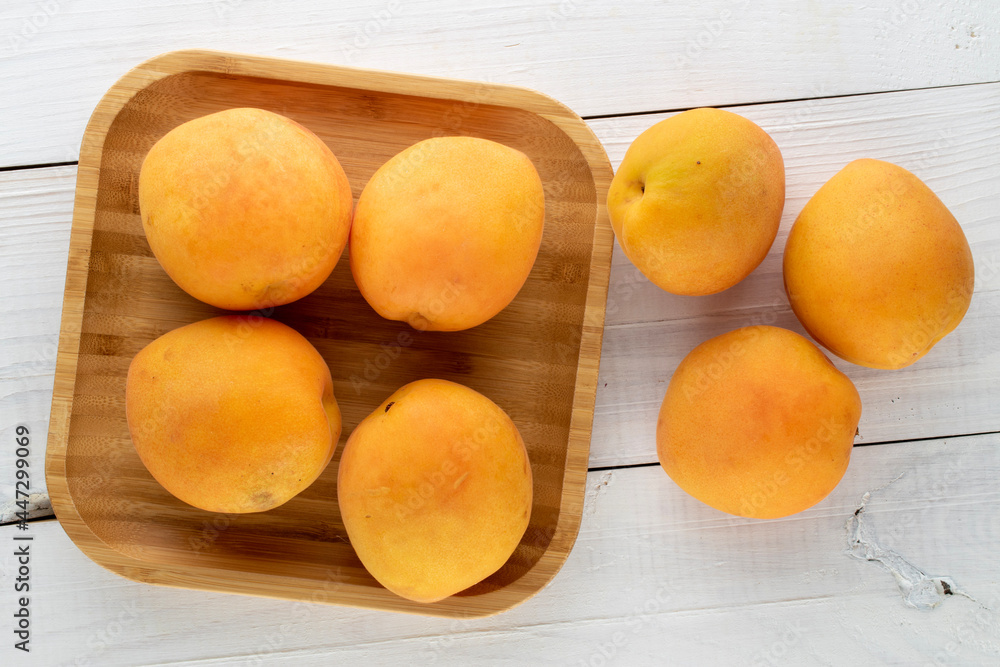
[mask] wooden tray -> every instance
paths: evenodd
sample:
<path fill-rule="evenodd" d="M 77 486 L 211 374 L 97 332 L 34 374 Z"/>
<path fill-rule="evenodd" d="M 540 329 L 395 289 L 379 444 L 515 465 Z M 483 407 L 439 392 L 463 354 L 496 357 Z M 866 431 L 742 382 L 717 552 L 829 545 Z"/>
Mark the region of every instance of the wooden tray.
<path fill-rule="evenodd" d="M 457 617 L 483 616 L 505 610 L 536 593 L 557 573 L 574 543 L 581 518 L 613 238 L 604 204 L 613 169 L 599 141 L 576 114 L 550 97 L 525 89 L 205 51 L 178 51 L 159 56 L 133 69 L 109 90 L 92 115 L 82 142 L 46 462 L 47 482 L 56 515 L 72 540 L 95 562 L 130 579 L 156 584 Z M 459 333 L 418 332 L 375 315 L 355 288 L 345 254 L 327 282 L 304 300 L 275 309 L 272 316 L 308 336 L 330 365 L 344 420 L 343 436 L 331 465 L 309 489 L 276 510 L 250 515 L 216 515 L 184 505 L 165 492 L 144 469 L 130 442 L 124 412 L 125 375 L 132 356 L 156 337 L 178 326 L 223 313 L 186 295 L 163 272 L 147 245 L 138 214 L 137 179 L 141 160 L 155 141 L 178 124 L 211 112 L 238 106 L 260 107 L 289 116 L 318 134 L 341 160 L 356 197 L 376 168 L 403 148 L 430 136 L 464 134 L 489 138 L 519 149 L 531 157 L 546 187 L 545 234 L 533 272 L 513 303 L 487 324 Z M 534 507 L 526 534 L 505 567 L 483 582 L 439 603 L 424 605 L 402 599 L 382 588 L 364 569 L 347 540 L 336 502 L 336 473 L 343 442 L 356 424 L 400 385 L 427 376 L 463 382 L 490 397 L 512 416 L 527 443 L 534 476 Z"/>

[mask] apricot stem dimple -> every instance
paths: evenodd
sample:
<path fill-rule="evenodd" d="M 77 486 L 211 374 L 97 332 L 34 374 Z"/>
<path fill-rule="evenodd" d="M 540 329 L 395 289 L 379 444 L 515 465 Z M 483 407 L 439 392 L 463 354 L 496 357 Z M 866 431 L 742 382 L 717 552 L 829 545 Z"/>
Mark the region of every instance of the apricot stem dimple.
<path fill-rule="evenodd" d="M 645 190 L 645 184 L 644 180 L 636 179 L 631 185 L 625 203 L 630 203 L 639 200 L 644 196 Z M 635 189 L 638 189 L 639 193 L 635 195 Z"/>

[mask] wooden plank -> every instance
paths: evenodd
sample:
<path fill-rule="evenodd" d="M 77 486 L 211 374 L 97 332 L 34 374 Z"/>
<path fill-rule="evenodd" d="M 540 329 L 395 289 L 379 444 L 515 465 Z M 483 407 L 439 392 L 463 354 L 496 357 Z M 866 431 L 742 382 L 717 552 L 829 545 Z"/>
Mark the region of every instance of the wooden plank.
<path fill-rule="evenodd" d="M 860 444 L 1000 430 L 1000 355 L 993 340 L 1000 325 L 1000 226 L 996 219 L 1000 196 L 995 186 L 1000 178 L 1000 83 L 972 86 L 734 108 L 769 131 L 781 149 L 786 163 L 787 200 L 781 226 L 769 255 L 747 279 L 723 293 L 705 297 L 682 297 L 666 293 L 647 281 L 615 246 L 591 453 L 591 467 L 655 461 L 655 422 L 672 371 L 692 347 L 715 335 L 750 324 L 774 324 L 805 334 L 789 307 L 782 283 L 781 258 L 788 231 L 807 200 L 828 179 L 854 158 L 873 157 L 899 164 L 921 177 L 955 213 L 972 247 L 976 269 L 976 285 L 972 305 L 961 325 L 922 359 L 909 368 L 893 371 L 868 369 L 834 358 L 835 364 L 857 384 L 863 403 Z M 616 168 L 632 140 L 642 131 L 669 114 L 590 121 Z"/>
<path fill-rule="evenodd" d="M 0 266 L 0 300 L 3 316 L 0 320 L 0 438 L 12 446 L 0 447 L 0 519 L 8 520 L 14 497 L 15 429 L 19 424 L 29 428 L 30 446 L 31 491 L 45 493 L 44 460 L 65 277 L 76 167 L 0 172 Z M 37 514 L 52 514 L 45 496 L 37 499 L 45 509 Z"/>
<path fill-rule="evenodd" d="M 31 566 L 32 664 L 310 665 L 331 664 L 532 664 L 995 664 L 1000 658 L 1000 591 L 993 554 L 1000 550 L 1000 496 L 995 481 L 1000 471 L 1000 435 L 993 435 L 857 448 L 847 474 L 831 496 L 808 511 L 783 520 L 759 521 L 734 518 L 702 505 L 681 492 L 657 466 L 590 473 L 581 535 L 565 566 L 549 586 L 524 604 L 485 620 L 442 619 L 148 586 L 121 579 L 87 560 L 55 522 L 31 523 Z M 862 519 L 869 538 L 902 574 L 949 578 L 955 594 L 928 598 L 938 605 L 921 610 L 907 605 L 892 572 L 882 564 L 850 556 L 851 521 L 869 492 Z M 1 562 L 7 579 L 15 570 L 12 556 L 5 552 Z M 10 543 L 13 527 L 0 527 L 0 538 Z"/>
<path fill-rule="evenodd" d="M 315 0 L 288 3 L 235 0 L 164 0 L 154 3 L 111 0 L 95 3 L 72 0 L 13 0 L 0 10 L 0 166 L 49 163 L 76 160 L 85 123 L 102 95 L 118 77 L 143 60 L 171 49 L 202 47 L 380 69 L 522 85 L 549 93 L 584 116 L 853 94 L 1000 80 L 1000 7 L 994 3 L 957 3 L 887 0 L 792 4 L 782 0 L 714 0 L 698 3 L 606 3 L 566 0 L 541 3 L 514 0 L 498 5 L 487 0 L 442 3 L 425 0 L 354 0 L 332 3 Z"/>

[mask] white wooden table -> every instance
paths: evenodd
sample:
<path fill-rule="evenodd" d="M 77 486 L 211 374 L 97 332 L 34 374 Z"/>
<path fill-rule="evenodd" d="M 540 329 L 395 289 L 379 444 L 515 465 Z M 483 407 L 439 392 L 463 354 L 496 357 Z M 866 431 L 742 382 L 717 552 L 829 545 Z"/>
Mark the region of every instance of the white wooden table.
<path fill-rule="evenodd" d="M 1000 3 L 971 0 L 608 2 L 577 0 L 487 2 L 208 0 L 4 0 L 0 10 L 0 494 L 8 522 L 15 491 L 15 428 L 28 426 L 35 521 L 27 532 L 0 526 L 0 661 L 1 665 L 309 664 L 826 665 L 1000 665 Z M 149 586 L 122 579 L 91 562 L 72 544 L 46 507 L 43 466 L 78 150 L 86 120 L 103 92 L 130 67 L 162 51 L 200 47 L 528 86 L 550 94 L 586 117 L 616 166 L 636 134 L 673 111 L 702 105 L 725 106 L 754 120 L 775 137 L 786 160 L 788 195 L 781 230 L 768 258 L 745 282 L 717 296 L 681 299 L 652 287 L 615 249 L 584 517 L 574 552 L 553 582 L 533 599 L 495 618 L 448 620 Z M 970 311 L 960 327 L 911 368 L 888 373 L 836 362 L 860 388 L 864 406 L 859 439 L 846 478 L 827 499 L 800 515 L 765 523 L 723 515 L 684 495 L 655 463 L 654 417 L 674 367 L 694 344 L 745 323 L 770 323 L 801 332 L 781 288 L 780 257 L 788 229 L 809 196 L 847 162 L 860 156 L 891 160 L 915 172 L 942 198 L 965 228 L 976 261 L 976 287 Z M 29 593 L 15 592 L 20 569 L 13 537 L 31 535 Z M 21 596 L 30 597 L 30 654 L 13 648 Z"/>

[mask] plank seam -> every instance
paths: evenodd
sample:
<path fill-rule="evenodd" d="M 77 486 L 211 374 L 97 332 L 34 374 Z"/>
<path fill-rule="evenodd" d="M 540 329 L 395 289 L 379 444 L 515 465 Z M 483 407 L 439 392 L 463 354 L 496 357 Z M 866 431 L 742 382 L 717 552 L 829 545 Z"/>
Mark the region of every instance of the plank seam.
<path fill-rule="evenodd" d="M 53 168 L 67 166 L 74 166 L 78 165 L 78 161 L 67 161 L 63 162 L 43 163 L 38 164 L 24 165 L 0 166 L 0 173 L 5 172 L 25 170 L 40 169 Z"/>
<path fill-rule="evenodd" d="M 718 109 L 737 108 L 777 104 L 852 98 L 879 95 L 890 95 L 922 91 L 971 87 L 998 84 L 1000 80 L 982 82 L 908 88 L 890 91 L 878 91 L 804 97 L 713 105 L 707 105 Z M 700 107 L 681 107 L 644 111 L 588 115 L 580 116 L 586 121 L 622 118 L 680 112 Z"/>

